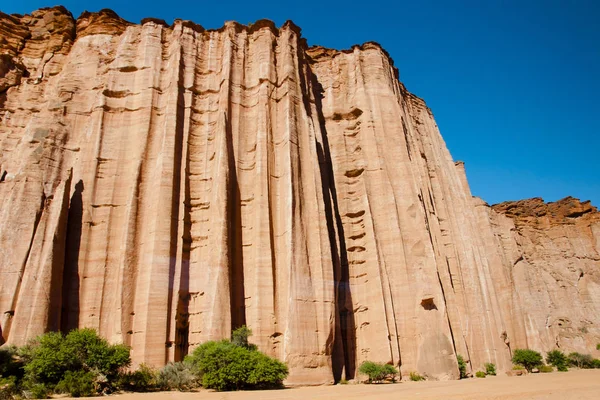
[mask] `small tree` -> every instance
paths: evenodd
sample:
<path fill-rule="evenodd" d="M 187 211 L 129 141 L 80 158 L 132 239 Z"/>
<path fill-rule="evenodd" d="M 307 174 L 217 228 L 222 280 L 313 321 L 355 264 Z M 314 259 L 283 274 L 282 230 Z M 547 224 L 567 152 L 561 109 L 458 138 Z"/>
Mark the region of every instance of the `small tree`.
<path fill-rule="evenodd" d="M 73 330 L 65 336 L 56 332 L 50 332 L 40 336 L 25 346 L 19 349 L 18 353 L 24 364 L 23 369 L 25 373 L 22 384 L 23 388 L 33 396 L 38 396 L 55 390 L 75 396 L 81 396 L 93 393 L 112 391 L 112 384 L 122 369 L 130 364 L 129 347 L 122 345 L 111 345 L 91 329 Z"/>
<path fill-rule="evenodd" d="M 281 362 L 266 355 L 258 351 L 250 351 L 252 367 L 249 372 L 246 384 L 253 389 L 262 389 L 277 388 L 283 386 L 283 381 L 287 376 L 289 372 L 287 366 Z"/>
<path fill-rule="evenodd" d="M 394 380 L 394 376 L 398 374 L 398 370 L 391 365 L 373 362 L 371 361 L 364 361 L 359 368 L 359 372 L 368 376 L 368 381 L 369 383 L 385 381 L 386 379 L 390 379 Z"/>
<path fill-rule="evenodd" d="M 495 376 L 496 374 L 496 368 L 495 364 L 491 363 L 485 363 L 484 365 L 486 370 L 486 372 L 485 370 L 486 375 L 490 375 Z"/>
<path fill-rule="evenodd" d="M 232 334 L 231 343 L 237 346 L 243 347 L 249 349 L 254 349 L 257 347 L 249 343 L 249 337 L 252 336 L 252 330 L 244 325 L 234 330 L 233 330 Z"/>
<path fill-rule="evenodd" d="M 212 341 L 203 344 L 196 348 L 192 354 L 186 359 L 192 366 L 197 375 L 201 376 L 202 386 L 220 391 L 229 390 L 268 388 L 280 387 L 289 373 L 286 365 L 255 350 L 233 344 L 226 339 L 218 342 Z"/>
<path fill-rule="evenodd" d="M 592 364 L 593 360 L 592 356 L 588 354 L 583 354 L 575 352 L 573 352 L 568 355 L 569 364 L 578 368 L 592 368 Z"/>
<path fill-rule="evenodd" d="M 466 363 L 464 359 L 461 355 L 457 355 L 457 359 L 459 370 L 460 379 L 462 379 L 467 378 L 466 365 Z"/>
<path fill-rule="evenodd" d="M 542 357 L 540 353 L 533 350 L 527 349 L 518 349 L 514 351 L 512 361 L 515 364 L 522 365 L 529 373 L 535 368 L 541 366 L 543 363 Z"/>
<path fill-rule="evenodd" d="M 130 348 L 122 344 L 111 345 L 103 338 L 98 335 L 94 329 L 80 329 L 69 332 L 65 337 L 63 347 L 63 351 L 76 360 L 73 365 L 75 369 L 92 370 L 98 371 L 109 379 L 114 379 L 123 368 L 129 366 L 131 362 L 130 355 Z"/>
<path fill-rule="evenodd" d="M 547 353 L 546 358 L 546 362 L 551 365 L 557 368 L 558 371 L 564 371 L 568 370 L 567 366 L 568 364 L 568 360 L 564 353 L 559 350 L 553 350 Z"/>

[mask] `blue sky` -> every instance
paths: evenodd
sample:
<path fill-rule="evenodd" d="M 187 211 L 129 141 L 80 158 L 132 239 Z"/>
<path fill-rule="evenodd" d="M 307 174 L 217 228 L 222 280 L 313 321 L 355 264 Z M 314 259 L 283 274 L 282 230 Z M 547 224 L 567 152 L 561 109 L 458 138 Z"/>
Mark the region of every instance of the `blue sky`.
<path fill-rule="evenodd" d="M 161 18 L 171 23 L 174 18 L 190 19 L 208 28 L 218 28 L 227 20 L 249 23 L 262 18 L 272 19 L 279 25 L 289 18 L 300 26 L 309 43 L 342 49 L 368 41 L 378 41 L 390 53 L 400 71 L 400 77 L 410 91 L 423 98 L 433 111 L 444 138 L 455 160 L 465 161 L 472 192 L 489 203 L 532 197 L 553 201 L 569 195 L 600 204 L 600 0 L 507 0 L 453 1 L 433 0 L 344 2 L 336 1 L 187 1 L 63 0 L 63 4 L 77 17 L 84 10 L 94 11 L 109 7 L 127 20 L 138 22 L 145 17 Z M 53 0 L 0 0 L 0 10 L 9 13 L 27 13 L 41 7 L 54 5 Z"/>

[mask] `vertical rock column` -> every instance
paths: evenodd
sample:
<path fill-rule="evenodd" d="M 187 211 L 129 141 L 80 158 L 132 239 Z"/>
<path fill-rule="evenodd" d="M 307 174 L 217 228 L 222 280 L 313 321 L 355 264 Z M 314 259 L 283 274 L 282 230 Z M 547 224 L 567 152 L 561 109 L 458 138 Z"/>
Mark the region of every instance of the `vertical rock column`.
<path fill-rule="evenodd" d="M 419 198 L 419 176 L 401 124 L 403 112 L 393 69 L 378 46 L 368 44 L 347 54 L 316 48 L 308 52 L 316 63 L 313 68 L 324 91 L 323 108 L 346 244 L 350 282 L 349 288 L 353 302 L 352 313 L 355 326 L 344 329 L 355 329 L 358 362 L 369 359 L 401 365 L 403 375 L 416 370 L 436 378 L 454 376 L 456 363 L 450 330 L 445 312 L 445 304 L 437 273 L 434 253 Z"/>

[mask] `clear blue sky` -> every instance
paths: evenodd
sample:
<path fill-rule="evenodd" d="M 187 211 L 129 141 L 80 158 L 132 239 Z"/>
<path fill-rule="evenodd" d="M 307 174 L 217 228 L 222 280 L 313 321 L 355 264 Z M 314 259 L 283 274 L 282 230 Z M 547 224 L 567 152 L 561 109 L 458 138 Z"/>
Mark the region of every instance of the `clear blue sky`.
<path fill-rule="evenodd" d="M 550 202 L 569 195 L 600 204 L 600 0 L 500 0 L 456 1 L 418 0 L 381 2 L 370 0 L 356 4 L 351 1 L 255 1 L 107 0 L 63 0 L 63 4 L 77 17 L 83 10 L 95 11 L 109 7 L 126 19 L 136 23 L 145 17 L 161 18 L 171 23 L 174 18 L 190 19 L 208 28 L 219 28 L 227 19 L 247 23 L 263 18 L 273 19 L 279 26 L 289 18 L 300 26 L 309 43 L 342 49 L 368 41 L 378 41 L 389 51 L 400 71 L 400 77 L 410 91 L 425 99 L 433 111 L 440 129 L 455 160 L 465 160 L 472 193 L 491 203 L 538 196 Z M 28 13 L 40 7 L 55 5 L 54 0 L 0 0 L 0 10 L 9 13 Z"/>

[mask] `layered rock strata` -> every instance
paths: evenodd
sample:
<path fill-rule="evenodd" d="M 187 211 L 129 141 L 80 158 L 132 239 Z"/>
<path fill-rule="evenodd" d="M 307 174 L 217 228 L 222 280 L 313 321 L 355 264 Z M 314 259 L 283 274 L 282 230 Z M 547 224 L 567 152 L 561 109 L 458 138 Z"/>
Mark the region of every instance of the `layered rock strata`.
<path fill-rule="evenodd" d="M 354 378 L 361 361 L 372 360 L 397 364 L 404 376 L 415 370 L 434 379 L 457 378 L 456 354 L 462 354 L 476 370 L 489 361 L 507 370 L 513 348 L 585 350 L 600 339 L 600 213 L 589 204 L 570 199 L 548 204 L 536 199 L 490 207 L 471 195 L 462 162 L 454 163 L 425 102 L 406 91 L 389 56 L 378 44 L 368 43 L 343 51 L 308 46 L 293 22 L 279 28 L 264 20 L 247 27 L 232 22 L 217 30 L 207 30 L 189 21 L 176 20 L 172 26 L 152 18 L 133 25 L 107 9 L 75 18 L 58 6 L 24 16 L 0 14 L 0 271 L 0 328 L 4 342 L 20 345 L 44 331 L 92 327 L 110 340 L 131 345 L 133 361 L 158 366 L 181 358 L 201 342 L 229 337 L 231 330 L 245 323 L 254 331 L 253 341 L 263 351 L 288 363 L 291 384 L 315 384 Z"/>

